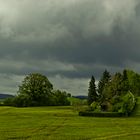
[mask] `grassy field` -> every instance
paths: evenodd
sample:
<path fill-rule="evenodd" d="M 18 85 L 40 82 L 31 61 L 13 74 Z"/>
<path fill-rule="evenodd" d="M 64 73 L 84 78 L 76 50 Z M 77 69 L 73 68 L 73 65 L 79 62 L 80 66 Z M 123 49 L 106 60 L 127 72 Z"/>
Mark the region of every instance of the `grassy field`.
<path fill-rule="evenodd" d="M 140 112 L 137 107 L 137 112 L 134 113 L 134 116 L 126 118 L 104 118 L 84 117 L 80 117 L 77 112 L 73 111 L 72 107 L 46 107 L 24 108 L 4 107 L 0 107 L 0 140 L 15 140 L 13 139 L 20 140 L 133 140 L 139 140 L 140 138 Z"/>
<path fill-rule="evenodd" d="M 77 112 L 75 112 L 71 106 L 67 107 L 40 107 L 24 108 L 4 107 L 0 107 L 0 140 L 15 140 L 13 139 L 20 140 L 133 140 L 139 140 L 140 138 L 140 97 L 138 100 L 138 104 L 134 113 L 132 117 L 120 118 L 104 118 L 84 117 L 80 117 Z"/>

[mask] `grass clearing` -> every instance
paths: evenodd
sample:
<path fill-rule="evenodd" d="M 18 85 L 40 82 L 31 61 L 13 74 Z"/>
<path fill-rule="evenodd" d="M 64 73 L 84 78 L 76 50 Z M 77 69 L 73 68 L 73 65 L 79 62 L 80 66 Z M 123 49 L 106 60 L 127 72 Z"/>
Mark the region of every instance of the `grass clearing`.
<path fill-rule="evenodd" d="M 130 140 L 134 139 L 139 140 L 140 136 L 140 118 L 139 116 L 135 116 L 126 118 L 102 118 L 86 117 L 82 117 L 78 116 L 78 113 L 72 110 L 72 107 L 40 107 L 24 108 L 4 107 L 0 107 L 0 140 L 10 140 L 14 139 L 21 140 L 73 140 L 105 140 L 103 139 L 110 140 L 108 139 L 115 140 Z"/>

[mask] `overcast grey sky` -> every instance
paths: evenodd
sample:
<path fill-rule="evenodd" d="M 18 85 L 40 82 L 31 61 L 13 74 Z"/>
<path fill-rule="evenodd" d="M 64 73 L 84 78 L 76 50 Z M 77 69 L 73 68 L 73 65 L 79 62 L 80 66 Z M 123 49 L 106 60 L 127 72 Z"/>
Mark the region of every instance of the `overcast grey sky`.
<path fill-rule="evenodd" d="M 75 95 L 87 94 L 88 86 L 88 82 L 91 76 L 94 75 L 98 81 L 98 79 L 102 72 L 106 69 L 111 72 L 120 71 L 126 68 L 132 69 L 137 72 L 140 72 L 140 0 L 0 0 L 0 93 L 9 93 L 16 94 L 18 86 L 27 74 L 34 72 L 45 74 L 55 87 L 70 92 Z"/>

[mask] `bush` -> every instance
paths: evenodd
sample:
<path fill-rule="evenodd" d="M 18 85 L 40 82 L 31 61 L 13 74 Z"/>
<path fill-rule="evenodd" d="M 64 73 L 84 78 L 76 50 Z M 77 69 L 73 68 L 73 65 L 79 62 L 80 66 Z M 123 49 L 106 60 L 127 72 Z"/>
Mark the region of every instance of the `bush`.
<path fill-rule="evenodd" d="M 58 91 L 56 91 L 52 93 L 48 96 L 43 95 L 39 97 L 38 98 L 37 100 L 33 100 L 29 95 L 25 94 L 20 94 L 17 96 L 13 98 L 9 98 L 5 100 L 3 104 L 7 106 L 23 107 L 36 106 L 63 106 L 70 105 L 70 103 L 67 98 L 67 96 L 65 92 L 63 92 L 56 90 Z"/>
<path fill-rule="evenodd" d="M 113 106 L 113 110 L 114 112 L 118 112 L 123 113 L 127 115 L 130 115 L 134 108 L 136 104 L 136 101 L 134 95 L 130 92 L 127 93 L 127 94 L 121 97 L 121 101 L 117 103 Z"/>
<path fill-rule="evenodd" d="M 101 112 L 101 107 L 98 102 L 94 102 L 90 105 L 91 109 L 92 110 L 95 112 Z"/>
<path fill-rule="evenodd" d="M 19 107 L 24 107 L 31 106 L 32 103 L 33 105 L 33 103 L 29 97 L 30 96 L 22 95 L 18 95 L 20 96 L 16 96 L 13 100 L 12 106 Z"/>
<path fill-rule="evenodd" d="M 125 113 L 127 115 L 128 114 L 129 115 L 133 110 L 136 104 L 136 101 L 134 95 L 130 92 L 128 92 L 123 98 L 123 105 L 121 109 L 122 113 Z"/>
<path fill-rule="evenodd" d="M 14 104 L 14 98 L 7 98 L 2 102 L 4 103 L 0 105 L 10 106 L 13 106 Z"/>
<path fill-rule="evenodd" d="M 70 101 L 68 100 L 67 93 L 59 90 L 56 90 L 55 92 L 54 90 L 51 98 L 53 99 L 53 105 L 61 106 L 65 106 L 70 105 Z"/>

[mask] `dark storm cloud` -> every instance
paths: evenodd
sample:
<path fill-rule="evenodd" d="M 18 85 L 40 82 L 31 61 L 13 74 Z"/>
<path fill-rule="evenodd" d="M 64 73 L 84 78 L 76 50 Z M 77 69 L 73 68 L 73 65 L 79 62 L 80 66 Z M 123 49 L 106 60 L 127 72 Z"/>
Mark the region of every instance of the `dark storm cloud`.
<path fill-rule="evenodd" d="M 50 77 L 58 87 L 64 87 L 57 81 L 61 79 L 70 83 L 72 79 L 80 85 L 80 79 L 84 77 L 85 81 L 93 74 L 98 79 L 101 73 L 106 69 L 110 70 L 112 72 L 119 71 L 125 68 L 132 68 L 140 73 L 140 54 L 139 56 L 140 49 L 139 44 L 140 46 L 140 4 L 139 0 L 65 0 L 23 0 L 0 0 L 0 73 L 2 74 L 1 78 L 3 79 L 3 75 L 19 75 L 21 76 L 33 72 L 40 72 Z"/>

